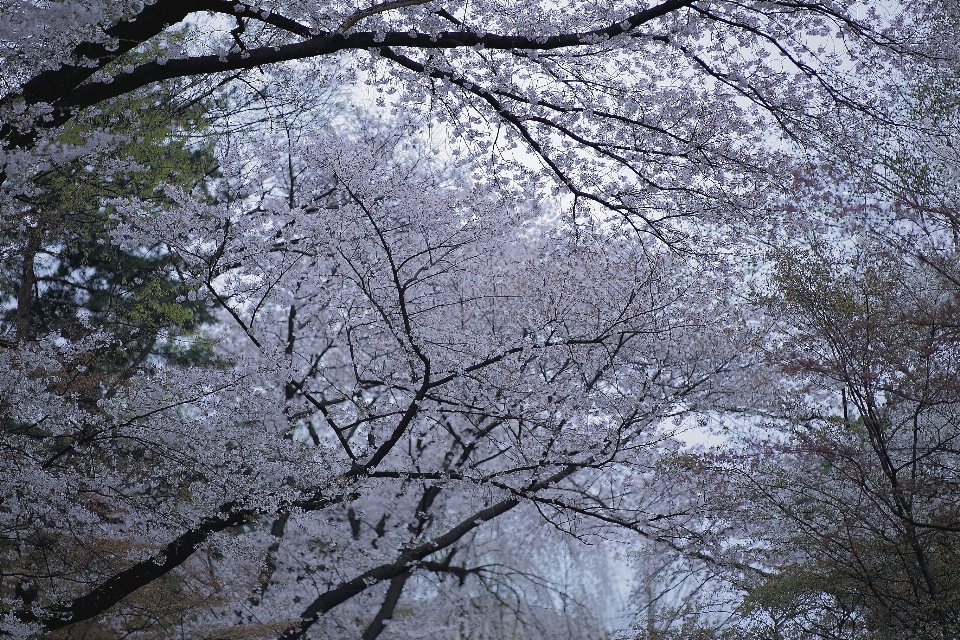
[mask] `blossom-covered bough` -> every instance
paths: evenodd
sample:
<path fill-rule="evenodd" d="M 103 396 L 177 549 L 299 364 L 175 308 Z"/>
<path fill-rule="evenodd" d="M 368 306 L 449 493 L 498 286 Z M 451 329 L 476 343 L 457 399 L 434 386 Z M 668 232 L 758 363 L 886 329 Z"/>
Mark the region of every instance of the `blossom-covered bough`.
<path fill-rule="evenodd" d="M 153 3 L 69 3 L 55 10 L 14 2 L 3 25 L 5 42 L 25 44 L 8 48 L 0 136 L 8 152 L 35 148 L 44 130 L 57 127 L 84 110 L 164 80 L 225 75 L 291 61 L 328 58 L 349 67 L 348 54 L 359 52 L 392 61 L 374 81 L 403 83 L 410 100 L 449 98 L 486 120 L 463 119 L 462 127 L 500 119 L 570 194 L 625 214 L 637 225 L 670 238 L 668 222 L 681 215 L 729 213 L 730 207 L 760 208 L 779 154 L 760 151 L 779 136 L 800 140 L 855 133 L 849 118 L 885 119 L 886 81 L 913 57 L 950 60 L 952 51 L 938 49 L 937 27 L 915 25 L 937 7 L 881 8 L 824 2 L 704 3 L 672 1 L 642 7 L 632 3 L 547 3 L 517 7 L 510 3 L 385 2 L 368 7 L 332 4 L 320 6 L 167 0 Z M 123 57 L 193 15 L 205 12 L 221 17 L 221 30 L 179 51 L 157 51 L 129 62 Z M 16 153 L 0 166 L 4 176 Z"/>
<path fill-rule="evenodd" d="M 200 637 L 227 634 L 282 638 L 487 633 L 495 619 L 544 637 L 603 630 L 602 612 L 547 566 L 600 563 L 597 556 L 565 550 L 570 541 L 636 535 L 688 551 L 696 499 L 665 484 L 657 464 L 677 446 L 669 431 L 689 414 L 729 406 L 749 386 L 750 338 L 733 296 L 739 276 L 716 250 L 775 204 L 799 165 L 794 154 L 823 143 L 864 144 L 866 130 L 896 123 L 884 107 L 910 62 L 950 63 L 922 9 L 785 2 L 544 3 L 401 1 L 380 4 L 158 0 L 152 4 L 117 2 L 5 3 L 0 28 L 0 205 L 3 209 L 5 306 L 0 361 L 3 478 L 1 632 L 15 636 L 84 632 Z M 358 127 L 254 116 L 236 107 L 239 91 L 253 104 L 277 90 L 291 96 L 320 91 L 326 82 L 369 84 L 410 135 L 361 119 Z M 450 169 L 424 159 L 410 121 L 444 129 Z"/>

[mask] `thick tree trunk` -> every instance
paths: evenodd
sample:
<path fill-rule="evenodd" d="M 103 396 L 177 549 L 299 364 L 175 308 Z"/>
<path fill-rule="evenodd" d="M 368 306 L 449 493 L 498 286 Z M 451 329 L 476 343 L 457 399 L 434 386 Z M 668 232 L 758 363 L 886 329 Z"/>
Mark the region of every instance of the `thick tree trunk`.
<path fill-rule="evenodd" d="M 16 340 L 21 341 L 27 339 L 30 334 L 30 316 L 33 298 L 33 291 L 36 279 L 35 274 L 35 256 L 39 249 L 42 232 L 39 228 L 32 228 L 29 233 L 27 244 L 24 249 L 20 282 L 17 299 L 16 322 Z"/>

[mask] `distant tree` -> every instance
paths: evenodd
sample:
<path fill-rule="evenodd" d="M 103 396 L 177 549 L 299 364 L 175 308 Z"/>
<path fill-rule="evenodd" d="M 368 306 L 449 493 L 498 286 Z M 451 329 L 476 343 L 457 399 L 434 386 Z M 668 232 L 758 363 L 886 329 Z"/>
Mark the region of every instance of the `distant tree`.
<path fill-rule="evenodd" d="M 767 302 L 777 327 L 770 339 L 770 357 L 785 377 L 781 399 L 761 426 L 756 426 L 706 466 L 714 480 L 721 521 L 731 522 L 729 557 L 752 563 L 757 571 L 737 571 L 730 585 L 747 593 L 739 615 L 746 635 L 780 638 L 953 638 L 960 627 L 960 510 L 960 485 L 957 481 L 960 429 L 960 387 L 958 380 L 957 288 L 928 265 L 865 239 L 857 246 L 830 248 L 819 243 L 779 256 L 775 290 Z"/>

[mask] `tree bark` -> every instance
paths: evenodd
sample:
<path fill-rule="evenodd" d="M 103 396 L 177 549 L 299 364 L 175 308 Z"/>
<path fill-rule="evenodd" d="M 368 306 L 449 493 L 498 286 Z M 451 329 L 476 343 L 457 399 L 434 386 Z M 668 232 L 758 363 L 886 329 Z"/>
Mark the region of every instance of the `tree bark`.
<path fill-rule="evenodd" d="M 39 249 L 42 231 L 35 227 L 29 231 L 27 244 L 24 250 L 20 283 L 18 292 L 16 316 L 16 341 L 26 340 L 30 333 L 30 316 L 33 298 L 33 289 L 36 281 L 35 272 L 35 256 Z"/>

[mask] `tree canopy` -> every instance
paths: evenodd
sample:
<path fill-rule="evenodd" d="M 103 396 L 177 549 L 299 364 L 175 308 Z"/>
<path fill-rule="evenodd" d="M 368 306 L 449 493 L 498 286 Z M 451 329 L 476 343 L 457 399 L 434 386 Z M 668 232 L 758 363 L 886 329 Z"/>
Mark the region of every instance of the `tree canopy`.
<path fill-rule="evenodd" d="M 27 638 L 385 638 L 954 637 L 958 627 L 957 361 L 958 239 L 955 195 L 960 13 L 947 2 L 872 4 L 674 0 L 658 3 L 399 0 L 380 3 L 210 0 L 0 1 L 0 614 L 0 635 Z"/>

